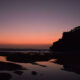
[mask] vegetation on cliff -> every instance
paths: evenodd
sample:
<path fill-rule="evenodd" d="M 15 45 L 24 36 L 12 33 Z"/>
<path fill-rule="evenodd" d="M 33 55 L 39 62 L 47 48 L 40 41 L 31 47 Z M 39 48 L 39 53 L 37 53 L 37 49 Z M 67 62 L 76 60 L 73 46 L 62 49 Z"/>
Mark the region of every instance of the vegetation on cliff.
<path fill-rule="evenodd" d="M 53 43 L 53 44 L 50 48 L 50 50 L 55 51 L 80 51 L 80 26 L 79 26 L 77 27 L 76 27 L 73 29 L 67 32 L 64 32 L 62 38 L 58 40 L 58 41 Z"/>

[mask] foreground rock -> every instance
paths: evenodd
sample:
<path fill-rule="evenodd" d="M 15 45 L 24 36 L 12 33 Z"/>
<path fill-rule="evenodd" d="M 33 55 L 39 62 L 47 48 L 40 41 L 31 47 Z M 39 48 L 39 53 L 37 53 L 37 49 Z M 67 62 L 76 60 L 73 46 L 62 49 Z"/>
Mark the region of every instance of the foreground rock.
<path fill-rule="evenodd" d="M 0 71 L 10 71 L 21 70 L 25 70 L 25 68 L 24 68 L 20 65 L 12 63 L 6 62 L 1 62 L 0 60 Z"/>
<path fill-rule="evenodd" d="M 9 73 L 0 73 L 0 80 L 10 80 L 12 77 Z"/>

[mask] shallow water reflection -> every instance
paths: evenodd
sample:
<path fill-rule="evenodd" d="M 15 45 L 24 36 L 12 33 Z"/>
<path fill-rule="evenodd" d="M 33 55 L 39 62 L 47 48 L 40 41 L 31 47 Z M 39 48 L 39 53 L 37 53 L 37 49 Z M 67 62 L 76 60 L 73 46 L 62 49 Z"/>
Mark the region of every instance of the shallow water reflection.
<path fill-rule="evenodd" d="M 79 76 L 80 71 L 80 67 L 79 64 L 73 64 L 69 63 L 69 64 L 62 60 L 62 61 L 53 58 L 49 56 L 50 57 L 43 58 L 44 57 L 42 56 L 36 56 L 36 59 L 32 58 L 34 60 L 28 61 L 31 59 L 26 60 L 27 58 L 23 56 L 21 59 L 25 59 L 22 61 L 27 60 L 24 62 L 20 62 L 20 59 L 19 62 L 16 60 L 13 59 L 16 57 L 12 57 L 11 55 L 12 59 L 10 60 L 11 59 L 7 57 L 11 57 L 9 56 L 4 57 L 6 56 L 0 56 L 0 66 L 3 66 L 1 67 L 0 68 L 0 74 L 5 74 L 6 78 L 7 76 L 7 80 L 80 80 L 80 74 Z M 38 57 L 42 57 L 42 58 L 38 59 Z M 2 79 L 5 80 L 6 80 L 6 79 Z M 4 65 L 5 63 L 5 67 Z M 77 73 L 79 74 L 76 74 Z"/>

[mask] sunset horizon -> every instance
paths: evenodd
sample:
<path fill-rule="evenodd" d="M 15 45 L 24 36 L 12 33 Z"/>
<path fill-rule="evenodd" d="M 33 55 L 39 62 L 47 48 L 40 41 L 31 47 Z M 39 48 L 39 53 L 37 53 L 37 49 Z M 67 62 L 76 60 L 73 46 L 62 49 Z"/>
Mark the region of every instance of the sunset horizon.
<path fill-rule="evenodd" d="M 80 0 L 0 0 L 0 80 L 80 80 Z"/>
<path fill-rule="evenodd" d="M 1 0 L 0 3 L 0 21 L 0 45 L 19 45 L 23 44 L 27 45 L 31 44 L 38 45 L 44 44 L 45 45 L 50 44 L 54 44 L 52 43 L 56 41 L 63 36 L 62 35 L 63 32 L 71 30 L 74 27 L 80 25 L 80 21 L 79 23 L 80 18 L 79 14 L 80 12 L 79 8 L 80 8 L 79 4 L 79 0 L 75 1 L 70 0 L 66 1 L 62 0 L 58 1 L 53 0 L 48 1 L 48 0 L 45 2 L 45 0 L 33 0 L 35 1 L 29 0 Z M 67 5 L 68 3 L 68 7 Z"/>

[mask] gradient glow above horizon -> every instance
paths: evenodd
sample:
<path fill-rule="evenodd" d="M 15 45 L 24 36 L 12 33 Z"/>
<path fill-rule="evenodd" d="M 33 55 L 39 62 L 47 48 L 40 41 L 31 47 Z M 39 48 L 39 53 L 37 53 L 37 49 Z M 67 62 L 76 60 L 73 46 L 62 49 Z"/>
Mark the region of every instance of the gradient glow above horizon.
<path fill-rule="evenodd" d="M 51 44 L 60 38 L 61 38 L 63 32 L 72 29 L 72 28 L 80 25 L 80 0 L 0 0 L 0 42 L 1 46 L 0 47 L 3 45 L 25 45 L 30 44 L 30 45 L 47 44 Z"/>

